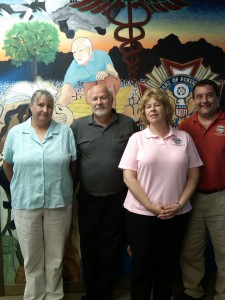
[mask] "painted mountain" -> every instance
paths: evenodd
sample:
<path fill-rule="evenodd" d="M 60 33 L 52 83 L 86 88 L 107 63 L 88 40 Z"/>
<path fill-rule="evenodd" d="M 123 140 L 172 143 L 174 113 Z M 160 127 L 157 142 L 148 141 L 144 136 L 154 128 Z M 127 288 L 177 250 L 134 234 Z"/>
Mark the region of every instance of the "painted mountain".
<path fill-rule="evenodd" d="M 171 60 L 180 63 L 184 63 L 195 59 L 202 58 L 202 62 L 204 66 L 210 66 L 213 72 L 218 74 L 220 79 L 225 81 L 225 54 L 222 49 L 209 43 L 202 38 L 194 42 L 188 42 L 182 45 L 177 35 L 171 34 L 163 39 L 158 40 L 158 43 L 151 49 L 144 49 L 139 53 L 140 61 L 138 67 L 138 71 L 137 78 L 143 78 L 146 73 L 151 72 L 154 66 L 160 66 L 160 58 Z M 54 62 L 47 65 L 43 63 L 38 63 L 38 76 L 40 76 L 44 79 L 63 80 L 66 71 L 73 58 L 72 53 L 66 53 L 58 52 Z M 12 81 L 31 80 L 29 73 L 29 64 L 24 63 L 24 65 L 20 67 L 14 67 L 10 60 L 6 62 L 0 62 L 0 80 L 5 81 Z M 121 79 L 128 80 L 128 73 L 126 64 L 123 62 L 122 55 L 120 52 L 118 47 L 114 47 L 108 52 L 114 64 L 115 68 L 118 72 Z"/>

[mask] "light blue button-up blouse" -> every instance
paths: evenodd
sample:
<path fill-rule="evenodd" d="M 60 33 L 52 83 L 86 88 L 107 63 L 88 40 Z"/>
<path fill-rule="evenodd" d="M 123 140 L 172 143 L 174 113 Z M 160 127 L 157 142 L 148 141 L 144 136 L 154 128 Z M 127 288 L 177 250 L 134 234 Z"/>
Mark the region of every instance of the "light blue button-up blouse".
<path fill-rule="evenodd" d="M 16 209 L 56 208 L 65 206 L 72 202 L 73 194 L 73 185 L 70 170 L 70 162 L 76 160 L 76 153 L 75 140 L 72 131 L 67 125 L 58 123 L 52 120 L 45 137 L 41 143 L 34 129 L 31 125 L 31 118 L 24 123 L 14 126 L 9 132 L 4 145 L 3 154 L 3 159 L 7 162 L 13 165 L 13 176 L 10 184 L 12 203 L 12 207 Z"/>

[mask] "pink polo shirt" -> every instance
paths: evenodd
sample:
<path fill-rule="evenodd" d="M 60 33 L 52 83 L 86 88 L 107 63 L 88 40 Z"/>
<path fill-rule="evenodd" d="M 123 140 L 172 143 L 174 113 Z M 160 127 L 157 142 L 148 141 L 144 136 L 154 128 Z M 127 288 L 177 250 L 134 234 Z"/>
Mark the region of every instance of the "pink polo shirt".
<path fill-rule="evenodd" d="M 190 168 L 201 166 L 202 162 L 199 156 L 193 141 L 190 135 L 183 131 L 175 129 L 171 127 L 169 133 L 166 137 L 162 138 L 156 135 L 152 134 L 148 127 L 143 130 L 132 135 L 129 140 L 126 148 L 119 164 L 119 168 L 136 171 L 138 180 L 153 203 L 158 203 L 166 206 L 175 203 L 179 200 L 181 194 L 186 183 L 188 170 Z M 145 208 L 133 195 L 129 190 L 123 206 L 128 210 L 134 213 L 153 216 L 154 214 Z M 185 213 L 191 210 L 191 205 L 189 200 L 180 213 Z"/>

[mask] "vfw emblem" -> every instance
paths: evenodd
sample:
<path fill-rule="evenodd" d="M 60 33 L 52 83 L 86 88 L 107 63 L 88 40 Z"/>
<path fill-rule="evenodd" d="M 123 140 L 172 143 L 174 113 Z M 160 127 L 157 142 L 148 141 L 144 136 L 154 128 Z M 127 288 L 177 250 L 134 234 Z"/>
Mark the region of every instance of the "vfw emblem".
<path fill-rule="evenodd" d="M 191 92 L 192 92 L 193 87 L 197 82 L 193 77 L 189 76 L 182 75 L 178 75 L 167 79 L 167 81 L 163 83 L 160 87 L 164 90 L 166 91 L 173 103 L 175 108 L 175 117 L 178 118 L 185 118 L 189 113 L 189 105 L 191 105 L 192 96 Z M 190 108 L 193 112 L 194 107 Z"/>
<path fill-rule="evenodd" d="M 193 114 L 195 107 L 192 97 L 192 92 L 193 88 L 198 81 L 205 78 L 216 80 L 215 79 L 219 74 L 212 73 L 210 67 L 206 67 L 202 65 L 202 58 L 182 64 L 164 59 L 161 59 L 161 65 L 158 67 L 154 67 L 151 73 L 146 74 L 147 80 L 139 83 L 139 90 L 142 97 L 145 90 L 150 87 L 159 87 L 167 93 L 170 99 L 174 105 L 175 113 L 173 119 L 173 126 L 177 127 L 182 120 L 187 117 Z M 216 82 L 220 85 L 222 83 Z"/>
<path fill-rule="evenodd" d="M 174 94 L 177 98 L 178 100 L 176 105 L 175 106 L 175 113 L 177 117 L 183 118 L 187 116 L 188 114 L 188 108 L 186 103 L 185 100 L 190 93 L 190 91 L 189 87 L 185 84 L 181 83 L 182 84 L 177 84 L 174 89 Z"/>

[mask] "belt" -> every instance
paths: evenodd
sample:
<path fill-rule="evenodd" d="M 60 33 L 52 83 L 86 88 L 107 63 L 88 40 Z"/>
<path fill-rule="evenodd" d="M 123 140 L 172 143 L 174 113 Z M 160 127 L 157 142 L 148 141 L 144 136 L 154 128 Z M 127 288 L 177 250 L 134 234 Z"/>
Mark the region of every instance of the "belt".
<path fill-rule="evenodd" d="M 203 190 L 197 190 L 198 193 L 205 194 L 210 194 L 223 191 L 224 189 L 225 191 L 225 188 L 220 188 L 222 189 L 217 189 Z"/>

